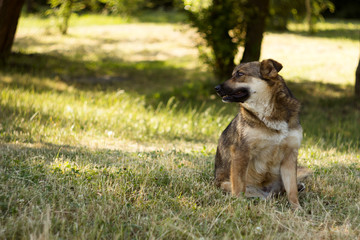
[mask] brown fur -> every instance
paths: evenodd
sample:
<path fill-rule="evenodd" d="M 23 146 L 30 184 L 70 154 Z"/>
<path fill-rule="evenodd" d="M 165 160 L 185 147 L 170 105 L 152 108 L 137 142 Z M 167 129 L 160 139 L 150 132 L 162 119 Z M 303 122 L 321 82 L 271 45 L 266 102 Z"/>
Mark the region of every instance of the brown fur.
<path fill-rule="evenodd" d="M 261 62 L 253 62 L 241 64 L 234 69 L 232 77 L 216 88 L 218 94 L 222 97 L 224 102 L 240 102 L 240 111 L 220 136 L 215 161 L 215 182 L 217 186 L 237 196 L 242 193 L 249 197 L 259 197 L 266 198 L 286 191 L 289 201 L 294 208 L 300 207 L 298 199 L 298 180 L 310 174 L 302 167 L 301 176 L 297 176 L 297 157 L 302 137 L 302 130 L 299 120 L 300 102 L 295 99 L 282 78 L 278 73 L 282 68 L 281 64 L 270 58 Z"/>

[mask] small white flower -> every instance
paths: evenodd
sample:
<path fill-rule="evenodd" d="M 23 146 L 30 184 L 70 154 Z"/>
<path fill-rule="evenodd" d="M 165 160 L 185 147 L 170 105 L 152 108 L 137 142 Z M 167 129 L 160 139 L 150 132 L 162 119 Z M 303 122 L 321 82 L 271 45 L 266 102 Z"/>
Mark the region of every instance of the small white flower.
<path fill-rule="evenodd" d="M 255 228 L 255 233 L 257 234 L 261 234 L 262 232 L 262 228 L 258 226 L 258 227 Z"/>
<path fill-rule="evenodd" d="M 109 136 L 107 137 L 112 137 L 116 134 L 112 131 L 106 130 L 105 133 Z"/>
<path fill-rule="evenodd" d="M 73 113 L 73 110 L 71 106 L 67 105 L 66 107 L 66 111 L 70 113 Z"/>

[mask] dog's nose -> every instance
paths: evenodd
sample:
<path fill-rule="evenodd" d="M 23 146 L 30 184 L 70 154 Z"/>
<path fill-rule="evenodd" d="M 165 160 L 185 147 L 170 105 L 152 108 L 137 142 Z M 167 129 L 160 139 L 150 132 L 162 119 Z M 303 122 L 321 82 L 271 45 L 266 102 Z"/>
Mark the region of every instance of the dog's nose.
<path fill-rule="evenodd" d="M 218 93 L 221 89 L 221 86 L 219 85 L 218 84 L 215 88 L 215 89 Z"/>

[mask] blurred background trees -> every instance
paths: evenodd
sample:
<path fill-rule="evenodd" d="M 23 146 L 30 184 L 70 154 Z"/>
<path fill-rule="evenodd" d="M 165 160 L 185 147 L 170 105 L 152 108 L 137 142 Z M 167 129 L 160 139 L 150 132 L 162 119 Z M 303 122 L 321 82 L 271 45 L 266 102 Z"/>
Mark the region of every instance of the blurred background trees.
<path fill-rule="evenodd" d="M 49 0 L 49 3 L 51 8 L 45 12 L 48 14 L 53 14 L 57 17 L 58 21 L 58 27 L 61 32 L 64 36 L 67 32 L 69 24 L 69 20 L 73 12 L 78 12 L 85 8 L 85 4 L 84 0 Z"/>
<path fill-rule="evenodd" d="M 219 81 L 226 79 L 235 65 L 239 63 L 234 60 L 243 62 L 259 60 L 263 34 L 265 30 L 287 31 L 289 21 L 307 21 L 310 35 L 316 33 L 316 22 L 322 19 L 323 15 L 327 17 L 355 18 L 360 16 L 360 2 L 348 0 L 227 0 L 98 0 L 26 0 L 23 11 L 27 13 L 38 13 L 46 15 L 54 15 L 58 20 L 58 28 L 62 34 L 66 34 L 69 26 L 69 20 L 72 14 L 95 13 L 121 15 L 125 16 L 138 15 L 140 11 L 155 10 L 178 11 L 185 12 L 190 23 L 198 32 L 202 40 L 198 45 L 201 58 L 212 70 Z M 0 53 L 1 58 L 5 59 L 10 50 L 17 23 L 17 19 L 24 0 L 0 0 L 0 28 L 1 32 Z M 242 58 L 236 57 L 240 46 L 244 47 Z M 11 7 L 15 10 L 7 11 Z M 11 17 L 11 21 L 6 18 Z"/>
<path fill-rule="evenodd" d="M 211 1 L 189 0 L 184 0 L 184 8 L 187 12 L 192 26 L 196 28 L 205 41 L 205 44 L 211 51 L 205 51 L 203 45 L 199 45 L 201 56 L 212 68 L 216 76 L 220 81 L 226 79 L 232 71 L 235 65 L 234 59 L 238 52 L 239 46 L 243 45 L 245 47 L 241 62 L 255 61 L 259 59 L 262 39 L 265 28 L 265 23 L 269 10 L 269 0 L 257 0 L 251 1 L 241 0 L 237 1 L 231 0 L 215 0 Z"/>
<path fill-rule="evenodd" d="M 245 16 L 245 33 L 244 50 L 241 62 L 247 62 L 260 60 L 259 59 L 261 51 L 261 45 L 263 37 L 263 33 L 265 30 L 266 23 L 266 19 L 269 13 L 269 0 L 253 0 L 248 2 L 246 5 L 247 13 Z"/>
<path fill-rule="evenodd" d="M 192 26 L 195 27 L 204 41 L 203 41 L 198 44 L 198 48 L 200 52 L 200 56 L 212 69 L 217 78 L 224 79 L 231 73 L 235 65 L 234 60 L 240 45 L 244 43 L 245 29 L 245 16 L 246 12 L 245 7 L 246 1 L 218 0 L 211 1 L 185 0 L 184 3 L 184 8 L 187 12 Z"/>
<path fill-rule="evenodd" d="M 305 20 L 307 22 L 308 26 L 309 33 L 314 34 L 316 31 L 316 22 L 323 19 L 323 13 L 333 14 L 335 11 L 335 5 L 329 0 L 295 0 L 291 1 L 287 0 L 270 0 L 270 16 L 267 22 L 268 28 L 279 31 L 287 31 L 287 26 L 290 20 L 294 20 L 299 21 Z"/>

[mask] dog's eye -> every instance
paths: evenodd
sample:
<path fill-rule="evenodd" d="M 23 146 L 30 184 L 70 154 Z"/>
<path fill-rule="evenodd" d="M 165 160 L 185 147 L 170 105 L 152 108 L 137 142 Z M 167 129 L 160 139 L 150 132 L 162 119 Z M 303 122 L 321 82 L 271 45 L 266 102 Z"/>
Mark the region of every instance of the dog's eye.
<path fill-rule="evenodd" d="M 237 72 L 236 73 L 236 77 L 240 77 L 244 75 L 244 73 L 239 71 Z"/>

